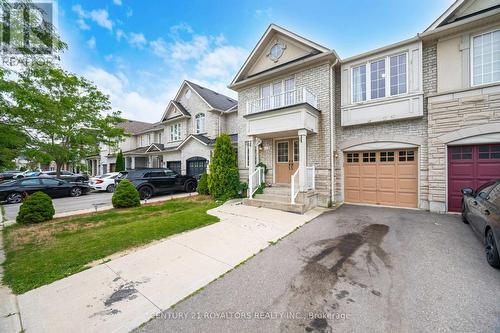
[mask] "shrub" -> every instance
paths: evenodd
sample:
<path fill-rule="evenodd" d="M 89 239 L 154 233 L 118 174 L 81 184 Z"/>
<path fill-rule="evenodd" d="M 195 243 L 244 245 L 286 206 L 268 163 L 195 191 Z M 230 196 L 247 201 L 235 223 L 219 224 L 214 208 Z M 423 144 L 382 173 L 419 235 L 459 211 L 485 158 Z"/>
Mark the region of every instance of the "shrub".
<path fill-rule="evenodd" d="M 264 170 L 264 175 L 267 175 L 268 171 L 267 165 L 262 162 L 260 162 L 255 166 L 258 167 L 262 167 Z"/>
<path fill-rule="evenodd" d="M 208 195 L 209 194 L 208 183 L 208 175 L 205 173 L 204 172 L 201 176 L 199 182 L 198 180 L 197 190 L 198 194 L 204 195 Z"/>
<path fill-rule="evenodd" d="M 140 199 L 138 191 L 135 187 L 129 180 L 123 179 L 118 184 L 112 197 L 112 203 L 114 208 L 124 208 L 135 207 L 140 206 Z"/>
<path fill-rule="evenodd" d="M 117 172 L 124 171 L 125 169 L 125 160 L 122 151 L 120 150 L 118 154 L 117 154 L 115 167 L 115 171 Z"/>
<path fill-rule="evenodd" d="M 236 155 L 231 143 L 230 137 L 224 133 L 216 139 L 214 150 L 210 164 L 210 172 L 208 176 L 208 185 L 209 193 L 214 197 L 218 199 L 224 200 L 235 197 L 237 196 L 240 189 L 239 173 L 236 160 Z"/>
<path fill-rule="evenodd" d="M 23 203 L 20 208 L 19 212 L 16 218 L 17 223 L 22 224 L 27 224 L 40 223 L 52 219 L 55 213 L 53 205 L 52 200 L 48 195 L 42 192 L 36 192 L 26 197 Z"/>

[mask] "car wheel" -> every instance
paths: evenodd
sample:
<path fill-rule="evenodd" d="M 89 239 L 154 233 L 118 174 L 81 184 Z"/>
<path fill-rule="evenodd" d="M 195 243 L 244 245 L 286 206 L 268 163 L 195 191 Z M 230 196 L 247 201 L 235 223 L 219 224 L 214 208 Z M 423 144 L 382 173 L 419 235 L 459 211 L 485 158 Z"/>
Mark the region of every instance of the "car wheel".
<path fill-rule="evenodd" d="M 152 188 L 148 186 L 143 186 L 145 187 L 140 188 L 139 192 L 140 196 L 141 201 L 142 200 L 146 199 L 150 199 L 153 195 L 153 190 Z"/>
<path fill-rule="evenodd" d="M 185 192 L 192 193 L 190 192 L 195 192 L 196 190 L 196 183 L 194 181 L 190 181 L 185 184 Z"/>
<path fill-rule="evenodd" d="M 79 187 L 74 187 L 72 188 L 71 188 L 70 192 L 70 196 L 73 197 L 78 197 L 82 195 L 82 189 Z"/>
<path fill-rule="evenodd" d="M 106 191 L 109 193 L 113 193 L 115 189 L 115 185 L 113 184 L 111 184 L 107 186 Z"/>
<path fill-rule="evenodd" d="M 491 266 L 496 268 L 500 268 L 500 260 L 497 246 L 496 245 L 492 229 L 489 229 L 486 235 L 486 245 L 485 249 L 486 251 L 486 257 L 488 262 Z"/>
<path fill-rule="evenodd" d="M 13 192 L 15 193 L 11 193 L 6 197 L 6 201 L 11 204 L 14 204 L 22 202 L 23 198 L 23 196 L 21 193 Z"/>
<path fill-rule="evenodd" d="M 462 211 L 461 215 L 462 217 L 462 222 L 466 224 L 470 224 L 469 223 L 467 220 L 466 215 L 466 211 L 465 204 L 466 203 L 462 202 Z"/>

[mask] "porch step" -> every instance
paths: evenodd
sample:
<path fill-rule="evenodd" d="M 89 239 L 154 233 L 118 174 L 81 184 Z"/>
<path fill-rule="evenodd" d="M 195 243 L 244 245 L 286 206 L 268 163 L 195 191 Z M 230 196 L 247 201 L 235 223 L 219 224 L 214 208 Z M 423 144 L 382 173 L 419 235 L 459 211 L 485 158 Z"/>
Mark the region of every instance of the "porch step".
<path fill-rule="evenodd" d="M 270 194 L 284 196 L 290 196 L 291 193 L 290 192 L 291 190 L 289 185 L 287 186 L 280 186 L 272 185 L 274 186 L 264 188 L 264 193 L 266 194 Z"/>
<path fill-rule="evenodd" d="M 292 204 L 289 202 L 272 201 L 254 198 L 254 199 L 247 199 L 242 200 L 245 205 L 257 207 L 261 207 L 280 210 L 290 212 L 301 214 L 305 212 L 305 204 Z"/>
<path fill-rule="evenodd" d="M 264 192 L 266 193 L 262 194 L 256 194 L 254 198 L 256 199 L 268 201 L 274 201 L 279 202 L 290 203 L 291 201 L 291 199 L 290 194 L 286 195 L 277 194 L 269 193 L 265 190 Z"/>

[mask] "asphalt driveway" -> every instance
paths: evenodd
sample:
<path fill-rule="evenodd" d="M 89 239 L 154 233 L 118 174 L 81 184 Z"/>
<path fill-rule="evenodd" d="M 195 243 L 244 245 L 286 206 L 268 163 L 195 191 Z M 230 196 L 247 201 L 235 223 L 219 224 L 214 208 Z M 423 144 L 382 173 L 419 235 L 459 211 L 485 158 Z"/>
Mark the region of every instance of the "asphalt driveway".
<path fill-rule="evenodd" d="M 482 245 L 467 225 L 463 224 L 458 216 L 434 214 L 422 211 L 345 205 L 333 212 L 322 215 L 211 284 L 195 295 L 178 304 L 137 330 L 141 332 L 421 332 L 500 332 L 500 271 L 492 268 L 485 261 Z"/>

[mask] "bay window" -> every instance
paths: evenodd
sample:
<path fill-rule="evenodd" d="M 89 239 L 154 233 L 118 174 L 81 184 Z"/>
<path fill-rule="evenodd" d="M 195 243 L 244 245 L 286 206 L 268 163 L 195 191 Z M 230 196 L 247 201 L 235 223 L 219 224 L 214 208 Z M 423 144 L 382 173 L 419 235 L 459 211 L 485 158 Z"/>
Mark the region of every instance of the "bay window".
<path fill-rule="evenodd" d="M 174 124 L 170 125 L 170 141 L 177 141 L 181 140 L 181 124 L 179 123 Z"/>
<path fill-rule="evenodd" d="M 408 76 L 407 53 L 406 52 L 394 55 L 380 59 L 368 61 L 364 64 L 353 67 L 351 71 L 352 83 L 352 102 L 355 103 L 391 96 L 395 96 L 407 93 L 407 80 Z M 386 79 L 388 74 L 390 78 Z"/>
<path fill-rule="evenodd" d="M 490 32 L 475 36 L 472 39 L 472 85 L 477 85 L 500 82 L 500 30 Z"/>

